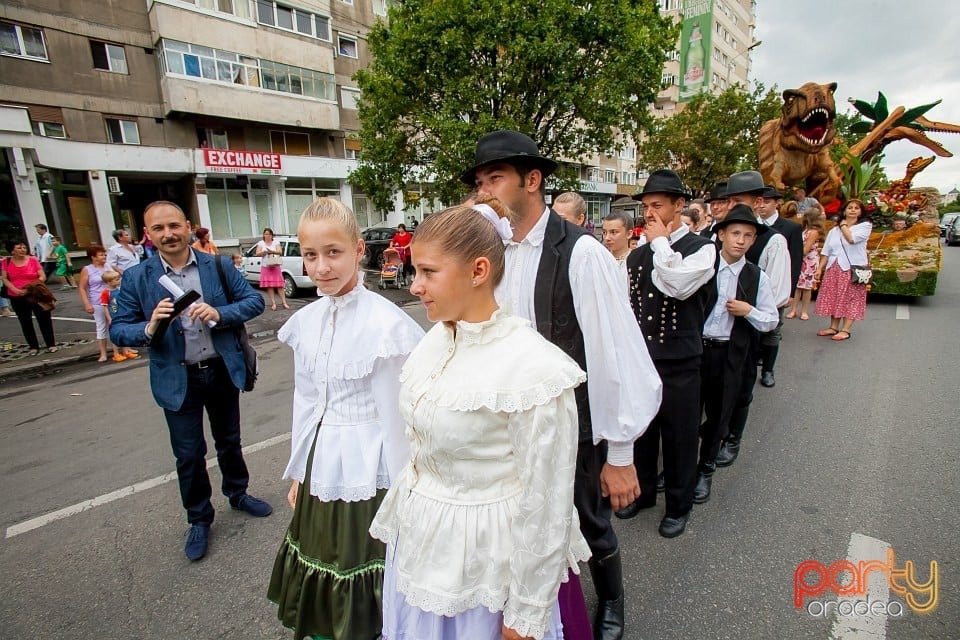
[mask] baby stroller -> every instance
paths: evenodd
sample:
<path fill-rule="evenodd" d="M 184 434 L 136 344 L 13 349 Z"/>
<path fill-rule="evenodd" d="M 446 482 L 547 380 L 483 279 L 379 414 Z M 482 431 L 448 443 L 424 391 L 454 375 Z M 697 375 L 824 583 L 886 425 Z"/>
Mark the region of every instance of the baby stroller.
<path fill-rule="evenodd" d="M 407 286 L 406 276 L 404 272 L 404 263 L 401 255 L 399 251 L 392 247 L 388 247 L 383 252 L 384 262 L 380 272 L 380 279 L 378 285 L 379 289 L 384 289 L 391 285 L 398 289 Z"/>

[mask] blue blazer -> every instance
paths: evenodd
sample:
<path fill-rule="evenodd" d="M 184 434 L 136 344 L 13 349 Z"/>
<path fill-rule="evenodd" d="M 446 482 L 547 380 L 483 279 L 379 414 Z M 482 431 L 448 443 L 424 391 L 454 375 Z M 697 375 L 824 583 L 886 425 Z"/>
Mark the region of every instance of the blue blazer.
<path fill-rule="evenodd" d="M 233 383 L 239 389 L 243 389 L 246 373 L 244 354 L 238 340 L 238 329 L 247 321 L 261 314 L 265 307 L 262 296 L 250 286 L 232 264 L 223 257 L 194 252 L 197 259 L 204 301 L 217 309 L 221 319 L 211 331 L 212 340 L 217 354 L 223 358 Z M 150 341 L 144 330 L 155 307 L 163 299 L 172 296 L 157 282 L 165 272 L 158 254 L 125 271 L 117 298 L 118 308 L 110 327 L 110 339 L 115 345 L 127 347 L 147 346 Z M 187 388 L 187 373 L 184 361 L 185 343 L 179 322 L 173 321 L 158 346 L 150 347 L 150 378 L 152 391 L 157 404 L 166 409 L 177 411 L 183 405 Z M 228 304 L 216 267 L 215 259 L 223 261 L 223 274 L 235 302 Z"/>

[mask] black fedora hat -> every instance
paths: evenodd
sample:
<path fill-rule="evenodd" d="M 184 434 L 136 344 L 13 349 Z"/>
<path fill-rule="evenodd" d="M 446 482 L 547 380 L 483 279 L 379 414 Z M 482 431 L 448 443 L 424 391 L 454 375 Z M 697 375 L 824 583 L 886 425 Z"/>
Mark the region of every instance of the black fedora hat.
<path fill-rule="evenodd" d="M 540 155 L 536 142 L 527 135 L 511 130 L 497 130 L 482 136 L 477 142 L 474 166 L 461 174 L 460 180 L 471 187 L 475 186 L 475 174 L 478 169 L 489 164 L 500 162 L 516 165 L 531 166 L 540 170 L 545 178 L 553 173 L 557 167 L 557 162 Z"/>
<path fill-rule="evenodd" d="M 716 200 L 726 200 L 726 195 L 727 181 L 719 182 L 714 185 L 705 201 L 709 203 Z"/>
<path fill-rule="evenodd" d="M 743 171 L 730 175 L 727 182 L 726 196 L 742 194 L 762 194 L 765 190 L 765 186 L 761 174 L 756 171 Z"/>
<path fill-rule="evenodd" d="M 765 185 L 763 196 L 766 199 L 771 199 L 782 200 L 784 197 L 776 188 L 771 185 Z"/>
<path fill-rule="evenodd" d="M 765 224 L 759 221 L 752 208 L 744 204 L 737 204 L 729 210 L 727 214 L 723 220 L 715 223 L 713 230 L 718 231 L 733 223 L 749 224 L 755 227 L 759 236 L 769 232 L 769 227 Z"/>
<path fill-rule="evenodd" d="M 634 200 L 641 200 L 644 195 L 658 193 L 681 196 L 687 199 L 691 199 L 691 194 L 677 173 L 668 169 L 662 169 L 652 172 L 646 181 L 641 191 L 632 196 Z"/>

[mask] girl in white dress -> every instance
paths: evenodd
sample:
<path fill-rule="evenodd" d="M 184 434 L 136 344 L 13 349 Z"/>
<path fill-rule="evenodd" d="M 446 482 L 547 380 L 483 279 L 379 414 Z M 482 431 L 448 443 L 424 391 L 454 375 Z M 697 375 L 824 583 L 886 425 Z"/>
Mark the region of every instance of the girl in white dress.
<path fill-rule="evenodd" d="M 410 291 L 422 299 L 429 318 L 437 323 L 408 358 L 401 375 L 400 407 L 413 458 L 390 489 L 369 531 L 388 545 L 384 584 L 384 640 L 502 640 L 563 638 L 556 596 L 562 580 L 590 555 L 572 502 L 578 433 L 574 388 L 585 380 L 585 374 L 570 357 L 540 336 L 527 321 L 498 310 L 493 291 L 504 272 L 504 239 L 512 235 L 502 206 L 494 200 L 490 205 L 458 206 L 431 215 L 418 227 L 411 246 L 416 275 Z"/>
<path fill-rule="evenodd" d="M 323 297 L 295 313 L 278 332 L 278 339 L 293 348 L 295 378 L 291 454 L 283 479 L 293 480 L 287 499 L 295 511 L 274 565 L 267 597 L 279 605 L 278 616 L 284 625 L 295 630 L 297 640 L 307 635 L 328 640 L 374 640 L 381 630 L 381 594 L 385 547 L 366 533 L 387 489 L 410 458 L 398 407 L 400 367 L 423 335 L 422 328 L 394 304 L 363 286 L 358 267 L 365 249 L 353 212 L 337 200 L 320 198 L 301 214 L 298 233 L 305 267 Z"/>

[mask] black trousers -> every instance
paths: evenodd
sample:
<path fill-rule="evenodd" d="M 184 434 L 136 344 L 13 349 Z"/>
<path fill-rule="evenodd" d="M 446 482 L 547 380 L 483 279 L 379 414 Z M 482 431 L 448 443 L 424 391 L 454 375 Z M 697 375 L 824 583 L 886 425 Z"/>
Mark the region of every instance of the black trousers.
<path fill-rule="evenodd" d="M 736 396 L 732 397 L 728 390 L 731 383 L 728 376 L 743 376 L 742 372 L 733 370 L 729 363 L 729 342 L 722 343 L 705 340 L 701 371 L 701 402 L 706 419 L 700 426 L 700 443 L 698 472 L 710 474 L 715 470 L 715 462 L 723 441 L 729 432 L 729 422 Z M 750 366 L 756 379 L 755 367 Z"/>
<path fill-rule="evenodd" d="M 36 316 L 37 322 L 47 347 L 52 347 L 56 344 L 51 316 L 51 312 L 45 310 L 35 303 L 28 302 L 23 297 L 11 296 L 10 300 L 11 306 L 19 321 L 23 335 L 31 349 L 39 350 L 38 338 L 33 323 L 33 316 Z"/>
<path fill-rule="evenodd" d="M 608 498 L 604 498 L 601 493 L 600 476 L 606 457 L 606 444 L 595 445 L 590 441 L 581 442 L 578 447 L 574 491 L 574 504 L 579 516 L 581 532 L 586 540 L 595 559 L 603 559 L 618 549 L 618 540 L 611 524 L 612 509 Z"/>
<path fill-rule="evenodd" d="M 240 429 L 239 390 L 233 385 L 223 360 L 217 359 L 205 368 L 199 369 L 195 366 L 188 366 L 188 379 L 187 390 L 183 405 L 178 411 L 164 410 L 176 463 L 181 498 L 190 524 L 213 523 L 214 509 L 210 500 L 212 492 L 205 459 L 207 448 L 203 430 L 203 414 L 206 409 L 217 453 L 218 462 L 222 477 L 222 492 L 234 504 L 247 490 L 249 475 L 242 455 Z"/>
<path fill-rule="evenodd" d="M 658 413 L 643 435 L 635 443 L 634 456 L 641 492 L 641 501 L 650 500 L 650 495 L 656 497 L 657 463 L 662 442 L 665 486 L 666 517 L 680 517 L 689 512 L 693 505 L 693 493 L 697 476 L 698 439 L 700 420 L 700 378 L 701 356 L 677 360 L 658 360 L 654 362 L 662 382 L 662 400 Z"/>

